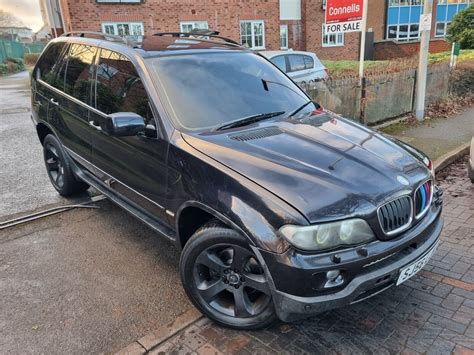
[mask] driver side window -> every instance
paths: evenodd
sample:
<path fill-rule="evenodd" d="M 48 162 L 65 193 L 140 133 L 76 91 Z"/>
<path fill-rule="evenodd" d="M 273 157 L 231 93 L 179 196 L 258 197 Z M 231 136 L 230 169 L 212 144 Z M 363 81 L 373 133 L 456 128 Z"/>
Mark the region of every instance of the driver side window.
<path fill-rule="evenodd" d="M 146 125 L 153 125 L 156 130 L 156 125 L 145 88 L 131 61 L 123 55 L 109 50 L 101 49 L 96 76 L 96 86 L 95 107 L 103 113 L 108 114 L 119 112 L 133 112 L 141 115 L 144 119 Z"/>

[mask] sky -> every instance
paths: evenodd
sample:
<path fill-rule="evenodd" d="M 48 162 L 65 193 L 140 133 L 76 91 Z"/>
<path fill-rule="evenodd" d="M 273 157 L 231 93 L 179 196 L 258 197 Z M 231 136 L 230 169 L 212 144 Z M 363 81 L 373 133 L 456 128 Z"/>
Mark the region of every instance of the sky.
<path fill-rule="evenodd" d="M 0 9 L 8 12 L 14 15 L 20 19 L 26 27 L 30 27 L 33 31 L 37 31 L 42 27 L 43 23 L 41 16 L 39 4 L 39 0 L 0 0 Z"/>

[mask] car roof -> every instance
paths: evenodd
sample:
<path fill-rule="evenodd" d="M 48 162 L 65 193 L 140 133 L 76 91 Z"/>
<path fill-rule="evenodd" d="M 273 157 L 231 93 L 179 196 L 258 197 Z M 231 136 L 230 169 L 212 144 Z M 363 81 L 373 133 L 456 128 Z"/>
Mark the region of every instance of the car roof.
<path fill-rule="evenodd" d="M 107 40 L 103 33 L 98 35 L 89 37 L 75 36 L 61 36 L 50 42 L 59 42 L 80 43 L 94 45 L 113 50 L 118 50 L 125 54 L 137 54 L 144 58 L 169 55 L 199 53 L 212 51 L 213 52 L 233 52 L 237 51 L 244 52 L 250 52 L 251 50 L 239 45 L 219 40 L 185 37 L 176 37 L 168 35 L 160 36 L 143 36 L 143 40 L 140 43 L 136 42 L 131 42 L 117 37 L 112 40 Z"/>
<path fill-rule="evenodd" d="M 206 39 L 187 37 L 174 37 L 167 35 L 165 36 L 144 36 L 143 40 L 137 51 L 141 53 L 145 57 L 175 54 L 186 52 L 187 53 L 193 52 L 214 51 L 251 51 L 244 47 L 219 40 Z"/>
<path fill-rule="evenodd" d="M 304 51 L 284 50 L 277 50 L 275 51 L 260 51 L 259 53 L 263 55 L 268 58 L 271 58 L 280 55 L 285 55 L 296 54 L 307 55 L 317 57 L 315 53 L 311 52 Z"/>

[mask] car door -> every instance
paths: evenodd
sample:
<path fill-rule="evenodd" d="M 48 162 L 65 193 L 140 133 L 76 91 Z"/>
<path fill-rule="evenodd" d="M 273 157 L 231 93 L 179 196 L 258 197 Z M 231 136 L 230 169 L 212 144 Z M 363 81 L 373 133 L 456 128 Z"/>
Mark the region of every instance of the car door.
<path fill-rule="evenodd" d="M 92 169 L 90 162 L 92 158 L 91 142 L 92 136 L 92 131 L 96 130 L 89 125 L 89 113 L 91 106 L 92 72 L 93 64 L 97 50 L 95 46 L 77 43 L 71 43 L 57 70 L 51 77 L 51 85 L 57 90 L 51 90 L 51 97 L 49 101 L 48 115 L 50 124 L 54 127 L 56 133 L 62 144 L 73 158 L 87 168 Z"/>
<path fill-rule="evenodd" d="M 166 217 L 164 206 L 165 202 L 167 183 L 167 160 L 168 142 L 161 134 L 156 116 L 144 85 L 133 64 L 125 55 L 101 48 L 96 64 L 95 76 L 96 78 L 95 93 L 93 105 L 95 110 L 91 111 L 90 122 L 96 127 L 92 140 L 93 164 L 97 167 L 96 175 L 113 190 L 133 204 L 141 208 L 151 216 L 164 221 Z M 119 112 L 133 112 L 142 116 L 147 126 L 146 131 L 133 136 L 117 137 L 109 135 L 100 129 L 100 123 L 110 114 Z"/>
<path fill-rule="evenodd" d="M 49 102 L 52 97 L 52 89 L 45 83 L 49 83 L 52 76 L 60 65 L 65 51 L 67 48 L 67 43 L 63 42 L 59 42 L 51 45 L 45 50 L 33 72 L 32 91 L 32 112 L 37 118 L 47 122 L 48 120 L 48 110 Z"/>

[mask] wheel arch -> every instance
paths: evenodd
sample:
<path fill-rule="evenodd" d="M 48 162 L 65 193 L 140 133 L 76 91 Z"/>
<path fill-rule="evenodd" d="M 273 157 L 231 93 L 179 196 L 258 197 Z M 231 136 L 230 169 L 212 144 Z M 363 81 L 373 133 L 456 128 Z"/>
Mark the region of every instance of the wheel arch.
<path fill-rule="evenodd" d="M 255 245 L 252 239 L 234 222 L 226 216 L 212 208 L 198 201 L 188 201 L 181 206 L 176 214 L 176 220 L 177 242 L 178 246 L 182 249 L 193 234 L 200 228 L 212 219 L 216 219 L 220 221 L 230 228 L 235 230 L 241 234 L 249 243 L 249 245 Z"/>
<path fill-rule="evenodd" d="M 53 131 L 49 126 L 42 122 L 41 122 L 36 125 L 36 129 L 38 137 L 42 145 L 43 145 L 45 137 L 49 134 L 53 134 L 54 136 L 54 132 Z"/>

